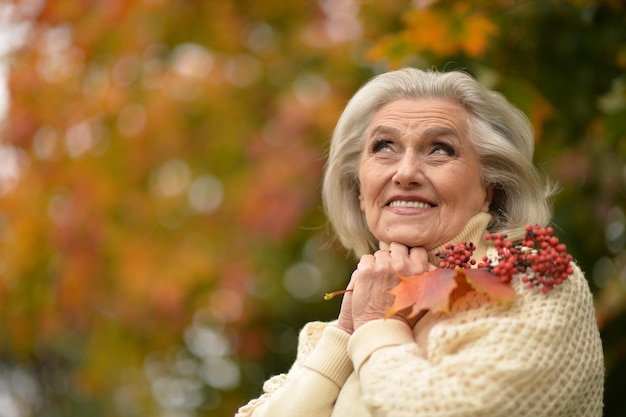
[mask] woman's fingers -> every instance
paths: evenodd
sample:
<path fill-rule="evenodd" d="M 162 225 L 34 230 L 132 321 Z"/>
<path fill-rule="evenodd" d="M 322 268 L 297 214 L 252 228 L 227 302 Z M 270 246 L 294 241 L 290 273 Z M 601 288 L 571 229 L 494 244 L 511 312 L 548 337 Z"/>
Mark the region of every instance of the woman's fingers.
<path fill-rule="evenodd" d="M 373 255 L 368 255 L 364 256 L 353 274 L 353 280 L 354 288 L 352 300 L 352 315 L 354 328 L 355 330 L 361 325 L 369 321 L 385 317 L 386 313 L 393 302 L 393 296 L 387 292 L 397 284 L 399 278 L 392 265 L 392 263 L 390 251 L 382 250 L 377 252 Z M 408 249 L 404 248 L 405 253 L 403 258 L 408 260 Z M 402 258 L 402 254 L 398 253 L 398 257 Z M 403 248 L 397 248 L 400 252 Z"/>
<path fill-rule="evenodd" d="M 394 242 L 389 245 L 389 254 L 391 262 L 391 267 L 399 274 L 403 276 L 411 276 L 420 274 L 428 270 L 428 255 L 425 249 L 420 247 L 408 248 L 407 246 Z"/>
<path fill-rule="evenodd" d="M 375 256 L 367 254 L 367 255 L 362 256 L 357 266 L 357 270 L 364 270 L 369 268 L 374 264 L 375 260 Z"/>
<path fill-rule="evenodd" d="M 428 253 L 424 248 L 419 247 L 415 247 L 410 249 L 409 256 L 410 263 L 413 269 L 413 273 L 410 275 L 415 275 L 420 274 L 429 270 Z"/>
<path fill-rule="evenodd" d="M 361 325 L 369 321 L 383 318 L 393 303 L 394 298 L 388 291 L 396 286 L 400 280 L 399 275 L 406 276 L 418 275 L 432 269 L 433 265 L 429 264 L 427 251 L 422 248 L 409 248 L 404 245 L 396 243 L 391 243 L 388 250 L 379 250 L 373 255 L 367 255 L 363 256 L 353 274 L 349 286 L 353 291 L 350 299 L 351 303 L 352 324 L 355 331 Z M 400 313 L 395 318 L 401 319 L 411 325 L 415 322 L 407 319 Z M 342 313 L 348 311 L 342 305 Z"/>

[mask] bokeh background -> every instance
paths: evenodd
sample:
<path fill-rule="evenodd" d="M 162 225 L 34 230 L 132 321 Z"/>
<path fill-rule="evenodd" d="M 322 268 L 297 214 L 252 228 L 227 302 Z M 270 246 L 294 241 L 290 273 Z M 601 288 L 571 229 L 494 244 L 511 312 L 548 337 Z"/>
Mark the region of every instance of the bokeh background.
<path fill-rule="evenodd" d="M 373 74 L 406 65 L 444 70 L 463 69 L 505 95 L 531 118 L 537 133 L 536 163 L 563 188 L 555 201 L 554 228 L 586 273 L 596 301 L 607 369 L 605 417 L 626 416 L 626 55 L 626 4 L 621 0 L 175 0 L 5 0 L 0 3 L 0 52 L 8 100 L 2 104 L 0 139 L 0 417 L 180 417 L 231 416 L 241 404 L 259 395 L 263 380 L 286 369 L 294 359 L 297 333 L 305 321 L 335 319 L 340 300 L 322 301 L 323 292 L 344 288 L 355 262 L 332 238 L 320 206 L 319 188 L 328 140 L 346 100 Z"/>

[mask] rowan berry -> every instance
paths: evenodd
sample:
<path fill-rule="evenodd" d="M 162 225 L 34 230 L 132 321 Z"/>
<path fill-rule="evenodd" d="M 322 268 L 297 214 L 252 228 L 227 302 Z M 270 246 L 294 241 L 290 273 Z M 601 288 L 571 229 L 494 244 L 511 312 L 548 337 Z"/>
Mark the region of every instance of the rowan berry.
<path fill-rule="evenodd" d="M 481 262 L 477 262 L 472 256 L 477 247 L 473 243 L 444 244 L 444 250 L 436 254 L 441 260 L 439 264 L 440 268 L 470 268 L 475 267 L 487 270 L 500 278 L 503 283 L 510 283 L 514 275 L 523 274 L 521 280 L 530 288 L 539 287 L 542 292 L 546 293 L 553 289 L 555 285 L 560 285 L 574 272 L 571 265 L 573 258 L 567 251 L 566 245 L 560 243 L 558 238 L 553 235 L 553 228 L 549 227 L 544 228 L 538 225 L 527 225 L 525 229 L 526 233 L 518 245 L 508 240 L 506 234 L 500 233 L 490 233 L 485 235 L 485 240 L 492 242 L 498 254 L 495 261 L 483 255 Z"/>
<path fill-rule="evenodd" d="M 498 256 L 496 261 L 492 262 L 484 257 L 479 267 L 486 268 L 496 275 L 500 276 L 503 282 L 510 282 L 514 275 L 523 273 L 522 281 L 530 287 L 540 287 L 544 293 L 552 290 L 554 286 L 562 284 L 573 272 L 571 265 L 573 259 L 571 255 L 566 252 L 566 246 L 559 242 L 558 238 L 553 235 L 553 228 L 549 227 L 544 228 L 538 225 L 528 225 L 524 228 L 526 232 L 519 247 L 510 241 L 506 240 L 506 235 L 499 233 L 486 234 L 485 239 L 491 241 L 497 250 Z"/>
<path fill-rule="evenodd" d="M 471 259 L 473 253 L 476 249 L 476 246 L 472 243 L 460 242 L 462 243 L 451 244 L 449 243 L 444 245 L 444 250 L 435 255 L 441 259 L 440 264 L 440 268 L 451 268 L 453 269 L 457 267 L 464 268 L 470 268 L 477 262 Z"/>

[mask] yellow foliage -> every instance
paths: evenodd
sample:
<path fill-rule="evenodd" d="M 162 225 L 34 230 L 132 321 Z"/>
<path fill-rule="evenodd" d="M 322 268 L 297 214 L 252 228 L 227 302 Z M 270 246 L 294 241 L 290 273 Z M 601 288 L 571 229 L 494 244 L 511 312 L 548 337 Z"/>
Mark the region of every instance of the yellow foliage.
<path fill-rule="evenodd" d="M 446 14 L 430 9 L 424 10 L 414 10 L 409 12 L 405 16 L 407 28 L 401 35 L 404 40 L 413 47 L 416 52 L 425 51 L 429 51 L 439 55 L 448 55 L 458 51 L 458 45 L 452 38 L 450 22 Z"/>
<path fill-rule="evenodd" d="M 464 34 L 466 37 L 461 36 L 460 41 L 464 52 L 471 57 L 477 58 L 483 55 L 487 49 L 490 38 L 497 36 L 499 29 L 495 24 L 485 17 L 480 15 L 469 16 L 465 21 L 465 29 Z"/>
<path fill-rule="evenodd" d="M 397 34 L 384 38 L 372 48 L 369 55 L 370 59 L 376 59 L 382 57 L 397 59 L 410 54 L 418 55 L 428 53 L 438 56 L 446 56 L 463 53 L 472 58 L 479 58 L 485 54 L 490 43 L 499 33 L 499 27 L 494 23 L 479 10 L 472 9 L 467 2 L 456 2 L 449 7 L 441 8 L 434 7 L 409 9 L 404 16 L 405 28 Z"/>

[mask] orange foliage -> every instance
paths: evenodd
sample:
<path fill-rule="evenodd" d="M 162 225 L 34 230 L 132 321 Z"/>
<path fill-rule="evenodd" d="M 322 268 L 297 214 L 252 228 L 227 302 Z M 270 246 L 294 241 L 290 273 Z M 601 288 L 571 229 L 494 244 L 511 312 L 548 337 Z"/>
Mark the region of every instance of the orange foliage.
<path fill-rule="evenodd" d="M 483 14 L 471 7 L 470 3 L 463 1 L 456 1 L 443 7 L 416 8 L 408 11 L 404 14 L 406 28 L 397 34 L 386 37 L 370 51 L 370 59 L 379 60 L 385 58 L 391 59 L 395 66 L 399 64 L 398 58 L 412 54 L 418 55 L 429 53 L 438 56 L 447 56 L 457 54 L 461 52 L 472 58 L 478 58 L 484 55 L 490 42 L 499 34 L 498 26 Z"/>

